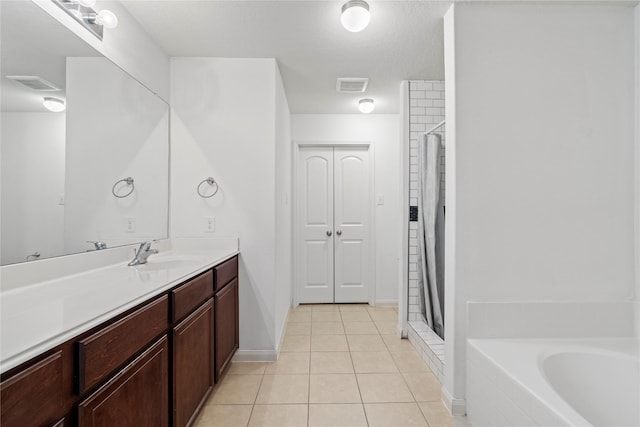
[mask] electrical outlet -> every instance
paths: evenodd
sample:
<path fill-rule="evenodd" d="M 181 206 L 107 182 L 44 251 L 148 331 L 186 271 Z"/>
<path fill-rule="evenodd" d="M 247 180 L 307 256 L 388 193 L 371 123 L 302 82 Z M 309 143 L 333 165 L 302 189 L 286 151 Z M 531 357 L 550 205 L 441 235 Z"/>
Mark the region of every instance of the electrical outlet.
<path fill-rule="evenodd" d="M 135 233 L 136 231 L 136 217 L 132 216 L 129 216 L 125 217 L 125 232 L 130 233 Z"/>
<path fill-rule="evenodd" d="M 215 217 L 211 216 L 206 216 L 204 217 L 205 221 L 205 232 L 211 233 L 215 232 Z"/>
<path fill-rule="evenodd" d="M 377 205 L 384 205 L 384 194 L 377 194 L 376 197 L 376 201 Z"/>
<path fill-rule="evenodd" d="M 58 205 L 64 205 L 65 203 L 65 198 L 64 193 L 60 193 L 59 195 L 58 193 Z"/>

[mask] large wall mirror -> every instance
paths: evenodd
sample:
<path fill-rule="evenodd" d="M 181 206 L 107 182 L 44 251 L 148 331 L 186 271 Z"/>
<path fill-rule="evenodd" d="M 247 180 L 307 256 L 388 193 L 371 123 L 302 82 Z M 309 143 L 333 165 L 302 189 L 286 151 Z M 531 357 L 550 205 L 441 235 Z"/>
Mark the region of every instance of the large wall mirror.
<path fill-rule="evenodd" d="M 168 237 L 169 106 L 164 101 L 84 42 L 31 1 L 0 1 L 1 57 L 1 133 L 0 137 L 1 185 L 1 239 L 0 264 L 4 265 L 94 250 L 105 245 L 109 247 Z M 43 105 L 44 97 L 64 101 L 66 110 L 58 112 L 50 111 Z M 54 100 L 54 107 L 62 104 Z"/>

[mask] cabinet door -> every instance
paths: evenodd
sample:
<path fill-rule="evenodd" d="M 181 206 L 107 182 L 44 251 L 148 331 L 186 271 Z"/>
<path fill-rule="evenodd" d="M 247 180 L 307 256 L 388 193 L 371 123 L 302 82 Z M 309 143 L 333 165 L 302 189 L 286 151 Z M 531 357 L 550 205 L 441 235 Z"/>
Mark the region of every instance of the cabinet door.
<path fill-rule="evenodd" d="M 220 378 L 222 373 L 238 348 L 239 344 L 238 303 L 238 279 L 236 278 L 215 295 L 215 351 L 216 383 Z"/>
<path fill-rule="evenodd" d="M 54 424 L 61 416 L 63 401 L 63 358 L 62 351 L 57 351 L 41 361 L 2 382 L 1 387 L 1 416 L 0 425 L 8 427 L 14 426 L 27 427 L 32 426 L 37 427 Z"/>
<path fill-rule="evenodd" d="M 128 365 L 109 381 L 78 404 L 78 427 L 131 427 L 150 426 L 167 427 L 169 423 L 168 360 L 169 356 L 168 341 L 165 335 Z"/>
<path fill-rule="evenodd" d="M 183 321 L 173 328 L 173 426 L 180 427 L 188 425 L 194 420 L 199 408 L 204 402 L 214 383 L 213 360 L 213 316 L 214 312 L 213 301 L 211 299 Z"/>

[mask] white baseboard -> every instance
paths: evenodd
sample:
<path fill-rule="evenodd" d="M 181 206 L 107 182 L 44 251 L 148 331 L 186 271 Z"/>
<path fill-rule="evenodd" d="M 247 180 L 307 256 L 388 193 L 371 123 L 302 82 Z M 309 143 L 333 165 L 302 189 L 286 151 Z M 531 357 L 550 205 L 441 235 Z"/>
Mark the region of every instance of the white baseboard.
<path fill-rule="evenodd" d="M 466 403 L 465 399 L 454 399 L 444 386 L 441 389 L 441 397 L 442 401 L 447 408 L 450 413 L 455 416 L 466 416 Z"/>
<path fill-rule="evenodd" d="M 376 307 L 398 307 L 398 300 L 377 300 L 375 301 Z"/>
<path fill-rule="evenodd" d="M 277 361 L 278 355 L 277 350 L 238 350 L 231 361 L 236 362 L 272 362 Z"/>
<path fill-rule="evenodd" d="M 288 319 L 291 312 L 291 307 L 287 312 L 286 316 L 283 323 L 282 328 L 280 339 L 279 343 L 277 343 L 276 354 L 277 352 L 276 360 L 278 359 L 280 354 L 286 331 L 288 323 Z"/>

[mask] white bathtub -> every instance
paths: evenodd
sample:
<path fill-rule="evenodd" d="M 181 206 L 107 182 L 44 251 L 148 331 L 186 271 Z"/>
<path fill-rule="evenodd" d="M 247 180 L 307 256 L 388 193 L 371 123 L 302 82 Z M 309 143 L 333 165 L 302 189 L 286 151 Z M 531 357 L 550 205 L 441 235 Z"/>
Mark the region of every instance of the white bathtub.
<path fill-rule="evenodd" d="M 640 427 L 640 341 L 633 339 L 530 339 L 526 340 L 504 339 L 474 339 L 467 342 L 467 402 L 469 419 L 475 427 L 488 426 L 522 427 L 529 426 L 591 426 Z"/>

